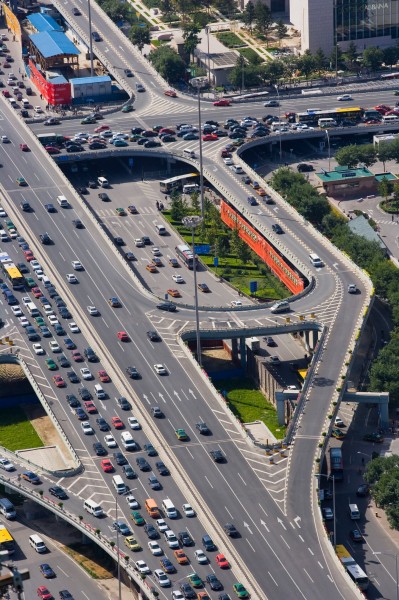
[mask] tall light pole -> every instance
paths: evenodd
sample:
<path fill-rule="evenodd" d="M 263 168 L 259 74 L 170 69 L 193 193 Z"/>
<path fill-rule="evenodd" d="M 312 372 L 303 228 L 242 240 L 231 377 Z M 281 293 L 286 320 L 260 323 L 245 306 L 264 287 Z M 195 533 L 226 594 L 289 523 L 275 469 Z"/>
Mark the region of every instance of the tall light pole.
<path fill-rule="evenodd" d="M 331 479 L 333 483 L 333 546 L 335 550 L 336 544 L 336 520 L 335 499 L 335 476 L 333 475 L 328 475 L 320 473 L 315 475 L 317 476 L 315 477 L 326 477 L 327 479 Z"/>
<path fill-rule="evenodd" d="M 93 55 L 92 34 L 92 30 L 91 9 L 91 0 L 88 0 L 88 10 L 89 32 L 89 43 L 90 65 L 90 69 L 91 77 L 95 76 L 94 75 L 93 60 Z"/>
<path fill-rule="evenodd" d="M 377 551 L 372 552 L 375 556 L 382 555 L 390 556 L 395 558 L 396 572 L 396 600 L 399 600 L 399 581 L 398 572 L 399 574 L 398 565 L 398 554 L 389 553 Z"/>
<path fill-rule="evenodd" d="M 184 226 L 191 229 L 192 235 L 193 262 L 194 280 L 194 292 L 195 306 L 196 328 L 196 351 L 198 364 L 202 367 L 201 354 L 201 346 L 199 324 L 198 296 L 197 283 L 197 264 L 195 252 L 195 246 L 194 239 L 195 229 L 202 223 L 203 219 L 201 216 L 194 215 L 190 216 L 187 216 L 182 219 L 182 222 Z"/>
<path fill-rule="evenodd" d="M 120 561 L 120 557 L 119 534 L 119 529 L 120 528 L 116 527 L 116 534 L 117 542 L 116 540 L 117 554 L 117 567 L 118 589 L 118 600 L 121 600 L 122 596 L 121 595 L 121 582 Z M 115 500 L 115 521 L 119 520 L 118 519 L 118 496 L 116 493 Z"/>
<path fill-rule="evenodd" d="M 282 142 L 281 125 L 279 128 L 279 146 L 280 164 L 282 161 Z M 279 111 L 280 109 L 280 97 L 278 87 L 279 86 L 275 84 L 274 86 L 278 97 Z M 280 122 L 280 118 L 279 116 L 279 120 Z"/>
<path fill-rule="evenodd" d="M 208 69 L 208 76 L 209 84 L 211 84 L 210 62 L 210 46 L 209 39 L 210 27 L 208 24 L 204 29 L 207 36 L 207 49 Z"/>
<path fill-rule="evenodd" d="M 331 155 L 330 140 L 328 131 L 326 128 L 325 133 L 327 138 L 328 148 L 328 167 L 329 173 L 331 170 Z"/>
<path fill-rule="evenodd" d="M 196 77 L 191 79 L 190 80 L 190 84 L 195 88 L 197 88 L 198 96 L 198 118 L 199 140 L 199 147 L 200 169 L 200 193 L 201 213 L 201 217 L 204 218 L 204 196 L 203 173 L 203 165 L 202 142 L 201 113 L 200 91 L 203 86 L 204 87 L 209 83 L 207 77 Z"/>

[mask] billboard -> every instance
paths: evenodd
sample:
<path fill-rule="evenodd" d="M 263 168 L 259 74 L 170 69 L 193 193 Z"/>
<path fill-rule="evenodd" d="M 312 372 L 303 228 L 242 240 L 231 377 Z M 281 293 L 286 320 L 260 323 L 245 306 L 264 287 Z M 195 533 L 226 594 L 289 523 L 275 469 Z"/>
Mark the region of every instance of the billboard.
<path fill-rule="evenodd" d="M 221 217 L 224 223 L 232 229 L 238 229 L 239 237 L 245 241 L 248 245 L 269 267 L 272 271 L 286 286 L 292 293 L 300 293 L 304 288 L 304 282 L 300 276 L 292 269 L 265 238 L 260 235 L 245 219 L 228 204 L 222 200 L 220 205 L 221 213 Z"/>
<path fill-rule="evenodd" d="M 39 92 L 49 104 L 54 105 L 71 104 L 71 87 L 70 83 L 64 83 L 54 84 L 47 81 L 36 67 L 33 61 L 29 60 L 30 78 L 33 84 L 35 85 Z"/>

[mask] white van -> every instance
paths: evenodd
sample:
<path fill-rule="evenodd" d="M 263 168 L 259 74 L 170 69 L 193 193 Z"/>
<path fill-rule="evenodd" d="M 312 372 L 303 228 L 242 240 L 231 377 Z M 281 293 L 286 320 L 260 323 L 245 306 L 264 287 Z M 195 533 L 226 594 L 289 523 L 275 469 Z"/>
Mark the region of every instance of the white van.
<path fill-rule="evenodd" d="M 384 115 L 382 118 L 382 122 L 387 124 L 394 123 L 394 124 L 399 122 L 399 116 L 397 115 Z"/>
<path fill-rule="evenodd" d="M 313 253 L 310 253 L 309 256 L 310 261 L 313 266 L 317 267 L 321 267 L 323 266 L 323 262 L 322 261 L 317 254 Z"/>
<path fill-rule="evenodd" d="M 191 158 L 195 158 L 196 156 L 195 151 L 191 149 L 187 148 L 186 147 L 183 151 L 183 156 Z"/>
<path fill-rule="evenodd" d="M 57 201 L 61 208 L 68 208 L 69 206 L 68 199 L 67 201 L 66 197 L 61 195 L 57 197 Z"/>
<path fill-rule="evenodd" d="M 185 184 L 183 187 L 183 193 L 186 194 L 190 194 L 201 191 L 200 190 L 200 186 L 197 184 Z"/>
<path fill-rule="evenodd" d="M 126 431 L 124 431 L 121 435 L 122 444 L 126 450 L 135 450 L 137 449 L 137 445 L 132 436 L 130 432 Z"/>
<path fill-rule="evenodd" d="M 29 537 L 29 544 L 34 548 L 36 552 L 40 553 L 44 553 L 48 550 L 45 544 L 41 538 L 36 534 L 34 534 Z"/>
<path fill-rule="evenodd" d="M 159 235 L 166 235 L 167 232 L 165 227 L 161 224 L 156 223 L 155 226 L 155 228 L 156 230 Z"/>
<path fill-rule="evenodd" d="M 97 181 L 100 187 L 104 188 L 108 188 L 109 187 L 109 183 L 107 179 L 104 177 L 98 177 Z"/>
<path fill-rule="evenodd" d="M 30 103 L 29 100 L 24 98 L 22 101 L 22 105 L 24 109 L 28 109 L 30 107 Z"/>
<path fill-rule="evenodd" d="M 118 494 L 124 494 L 126 491 L 126 486 L 121 476 L 119 475 L 114 475 L 112 478 L 112 482 L 114 487 Z"/>
<path fill-rule="evenodd" d="M 165 514 L 168 518 L 177 518 L 178 514 L 176 509 L 171 500 L 167 498 L 162 501 L 162 508 Z"/>
<path fill-rule="evenodd" d="M 238 174 L 242 174 L 244 172 L 241 166 L 239 165 L 232 165 L 232 167 L 231 168 L 234 173 Z"/>
<path fill-rule="evenodd" d="M 28 302 L 30 303 L 26 304 L 26 307 L 30 315 L 31 316 L 33 317 L 40 316 L 40 313 L 38 309 L 34 303 L 32 302 Z"/>
<path fill-rule="evenodd" d="M 9 101 L 10 105 L 14 108 L 17 108 L 18 107 L 17 103 L 15 99 L 11 97 L 10 99 L 9 97 Z"/>
<path fill-rule="evenodd" d="M 16 518 L 16 513 L 15 508 L 11 501 L 10 500 L 6 498 L 2 498 L 1 500 L 0 498 L 0 513 L 6 518 L 10 520 L 12 520 Z"/>
<path fill-rule="evenodd" d="M 359 520 L 360 518 L 360 513 L 357 504 L 349 504 L 349 512 L 351 520 Z"/>
<path fill-rule="evenodd" d="M 0 232 L 0 241 L 4 242 L 9 240 L 8 234 L 7 234 L 5 230 L 1 229 Z"/>
<path fill-rule="evenodd" d="M 97 517 L 101 517 L 104 513 L 102 507 L 96 502 L 93 500 L 89 499 L 84 501 L 84 509 L 91 514 Z"/>
<path fill-rule="evenodd" d="M 107 396 L 104 390 L 100 384 L 96 384 L 94 387 L 95 394 L 98 399 L 105 399 Z"/>

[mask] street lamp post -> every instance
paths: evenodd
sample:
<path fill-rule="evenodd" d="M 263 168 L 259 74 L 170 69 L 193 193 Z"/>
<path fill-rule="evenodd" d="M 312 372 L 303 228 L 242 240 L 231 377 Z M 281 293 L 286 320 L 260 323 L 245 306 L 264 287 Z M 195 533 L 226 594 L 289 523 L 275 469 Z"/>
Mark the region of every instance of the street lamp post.
<path fill-rule="evenodd" d="M 282 142 L 281 125 L 279 128 L 279 146 L 280 164 L 282 161 Z M 278 97 L 279 111 L 280 109 L 280 97 L 278 87 L 278 85 L 274 85 Z M 280 118 L 279 116 L 279 120 L 280 122 Z"/>
<path fill-rule="evenodd" d="M 396 576 L 396 600 L 399 600 L 399 579 L 398 558 L 398 554 L 389 553 L 378 551 L 374 551 L 373 553 L 375 556 L 382 555 L 390 556 L 395 558 Z"/>
<path fill-rule="evenodd" d="M 194 238 L 195 229 L 200 225 L 203 219 L 201 216 L 194 215 L 190 216 L 187 216 L 182 219 L 182 222 L 184 226 L 191 229 L 192 235 L 193 262 L 194 282 L 195 315 L 196 319 L 196 351 L 198 364 L 201 366 L 202 365 L 201 358 L 201 346 L 199 326 L 198 294 L 197 285 L 197 274 L 196 276 L 197 267 Z"/>
<path fill-rule="evenodd" d="M 329 173 L 331 170 L 331 153 L 330 142 L 329 133 L 327 129 L 326 128 L 325 133 L 327 138 L 328 148 L 328 167 Z"/>
<path fill-rule="evenodd" d="M 90 69 L 91 77 L 95 76 L 94 75 L 93 60 L 92 34 L 92 30 L 91 9 L 91 0 L 88 0 L 88 11 L 89 31 L 89 44 L 90 64 Z"/>
<path fill-rule="evenodd" d="M 315 475 L 317 476 L 315 477 L 326 477 L 327 479 L 331 479 L 333 483 L 333 546 L 335 550 L 336 544 L 336 525 L 335 494 L 335 476 L 333 475 L 328 475 L 320 473 Z"/>
<path fill-rule="evenodd" d="M 207 46 L 208 72 L 208 76 L 209 84 L 211 84 L 210 62 L 210 47 L 209 38 L 210 28 L 208 24 L 206 27 L 205 25 L 205 32 L 207 36 Z"/>
<path fill-rule="evenodd" d="M 205 86 L 208 82 L 208 79 L 205 77 L 198 77 L 190 79 L 190 83 L 193 87 L 197 88 L 198 96 L 198 118 L 199 140 L 199 148 L 200 170 L 200 193 L 201 213 L 201 217 L 204 218 L 204 214 L 205 210 L 204 205 L 204 196 L 203 173 L 203 164 L 202 141 L 201 118 L 201 111 L 200 92 L 201 88 Z"/>
<path fill-rule="evenodd" d="M 121 592 L 121 580 L 120 561 L 120 557 L 119 534 L 119 529 L 120 528 L 116 527 L 116 536 L 117 558 L 117 567 L 118 589 L 118 600 L 121 600 L 122 597 Z M 118 496 L 116 493 L 115 500 L 115 521 L 119 520 L 118 519 Z"/>

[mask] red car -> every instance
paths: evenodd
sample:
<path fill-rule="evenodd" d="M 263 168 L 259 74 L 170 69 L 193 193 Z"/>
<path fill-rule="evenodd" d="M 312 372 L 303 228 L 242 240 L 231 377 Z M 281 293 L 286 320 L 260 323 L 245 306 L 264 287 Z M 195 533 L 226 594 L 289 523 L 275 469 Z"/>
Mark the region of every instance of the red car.
<path fill-rule="evenodd" d="M 57 388 L 64 387 L 65 387 L 65 382 L 61 376 L 59 375 L 53 376 L 53 381 L 55 384 Z"/>
<path fill-rule="evenodd" d="M 25 252 L 24 250 L 24 255 L 27 261 L 29 262 L 35 259 L 35 257 L 32 251 L 30 250 L 26 250 Z"/>
<path fill-rule="evenodd" d="M 175 91 L 169 89 L 164 91 L 164 95 L 171 97 L 177 97 L 177 95 Z"/>
<path fill-rule="evenodd" d="M 163 134 L 174 135 L 175 133 L 175 131 L 173 129 L 169 128 L 162 128 L 159 130 L 159 134 Z"/>
<path fill-rule="evenodd" d="M 218 140 L 218 136 L 214 134 L 205 134 L 207 135 L 203 135 L 202 140 L 205 141 L 214 141 Z"/>
<path fill-rule="evenodd" d="M 72 359 L 76 362 L 83 362 L 83 358 L 79 350 L 73 350 L 72 353 Z"/>
<path fill-rule="evenodd" d="M 45 146 L 45 150 L 50 154 L 56 154 L 60 153 L 60 150 L 58 148 L 51 146 Z"/>
<path fill-rule="evenodd" d="M 9 92 L 8 90 L 4 90 L 3 89 L 2 94 L 5 98 L 9 98 L 11 97 Z"/>
<path fill-rule="evenodd" d="M 53 596 L 45 586 L 39 586 L 37 589 L 37 595 L 43 600 L 54 600 L 54 598 Z"/>
<path fill-rule="evenodd" d="M 115 416 L 116 417 L 112 417 L 111 421 L 115 428 L 118 429 L 122 429 L 124 428 L 124 424 L 123 423 L 119 417 Z"/>
<path fill-rule="evenodd" d="M 24 152 L 30 152 L 30 149 L 27 144 L 20 144 L 20 149 Z"/>
<path fill-rule="evenodd" d="M 91 414 L 96 413 L 97 413 L 97 409 L 93 401 L 85 401 L 84 404 L 86 411 Z"/>
<path fill-rule="evenodd" d="M 378 111 L 380 114 L 385 115 L 388 111 L 392 110 L 390 109 L 392 108 L 386 105 L 378 105 L 374 107 L 374 110 Z"/>
<path fill-rule="evenodd" d="M 100 133 L 102 132 L 110 129 L 110 126 L 104 124 L 94 129 L 95 134 L 96 133 Z"/>
<path fill-rule="evenodd" d="M 230 566 L 229 562 L 227 560 L 224 555 L 225 554 L 219 553 L 215 558 L 217 565 L 221 568 L 229 568 Z"/>
<path fill-rule="evenodd" d="M 101 382 L 105 383 L 110 381 L 110 377 L 109 376 L 105 370 L 99 370 L 98 373 L 99 378 Z"/>
<path fill-rule="evenodd" d="M 113 472 L 114 470 L 114 468 L 110 460 L 108 459 L 104 459 L 100 461 L 101 468 L 102 468 L 104 472 Z"/>
<path fill-rule="evenodd" d="M 31 290 L 35 298 L 39 298 L 39 297 L 43 296 L 43 294 L 39 287 L 35 287 Z"/>
<path fill-rule="evenodd" d="M 214 102 L 213 105 L 216 106 L 226 107 L 227 106 L 231 106 L 231 102 L 229 100 L 225 99 L 221 99 L 219 100 Z"/>
<path fill-rule="evenodd" d="M 129 341 L 129 337 L 127 333 L 123 331 L 121 331 L 117 333 L 117 335 L 118 339 L 124 342 L 125 342 Z"/>

